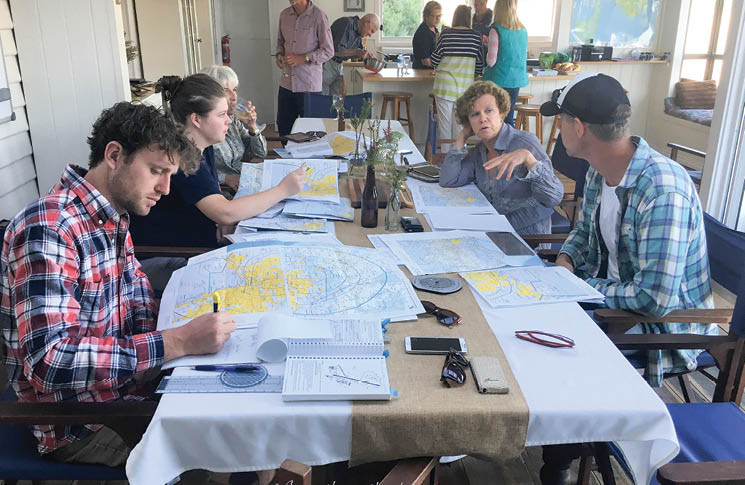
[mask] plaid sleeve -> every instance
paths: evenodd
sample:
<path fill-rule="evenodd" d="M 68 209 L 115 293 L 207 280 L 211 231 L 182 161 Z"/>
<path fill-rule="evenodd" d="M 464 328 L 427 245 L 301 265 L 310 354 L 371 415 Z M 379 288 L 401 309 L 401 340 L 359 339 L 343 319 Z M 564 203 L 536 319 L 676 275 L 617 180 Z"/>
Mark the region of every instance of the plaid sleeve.
<path fill-rule="evenodd" d="M 670 192 L 658 196 L 640 207 L 636 239 L 638 243 L 638 260 L 639 268 L 632 281 L 620 282 L 604 279 L 592 278 L 586 281 L 606 296 L 605 303 L 609 308 L 635 311 L 646 315 L 663 316 L 679 306 L 679 291 L 686 270 L 687 254 L 691 236 L 695 231 L 691 208 L 685 196 L 676 192 Z"/>
<path fill-rule="evenodd" d="M 570 233 L 561 248 L 560 254 L 565 254 L 571 258 L 575 272 L 578 277 L 585 279 L 587 276 L 576 272 L 583 265 L 587 258 L 587 253 L 589 246 L 591 212 L 593 208 L 588 206 L 587 202 L 587 198 L 582 198 L 581 206 L 575 226 Z"/>
<path fill-rule="evenodd" d="M 118 387 L 134 374 L 162 364 L 163 360 L 162 338 L 158 332 L 131 336 L 114 336 L 98 330 L 103 327 L 100 309 L 113 304 L 102 290 L 104 282 L 95 280 L 80 282 L 79 257 L 74 239 L 62 229 L 50 224 L 31 224 L 18 232 L 9 249 L 8 263 L 9 288 L 15 313 L 24 362 L 23 373 L 37 392 L 47 393 L 65 389 L 98 391 Z M 90 318 L 82 323 L 80 317 L 83 312 Z"/>
<path fill-rule="evenodd" d="M 157 326 L 157 305 L 154 298 L 154 293 L 147 277 L 141 270 L 141 265 L 137 259 L 133 256 L 132 263 L 134 267 L 133 292 L 132 308 L 134 325 L 133 334 L 141 334 L 155 331 Z M 128 253 L 130 249 L 134 251 L 130 233 L 127 237 Z"/>

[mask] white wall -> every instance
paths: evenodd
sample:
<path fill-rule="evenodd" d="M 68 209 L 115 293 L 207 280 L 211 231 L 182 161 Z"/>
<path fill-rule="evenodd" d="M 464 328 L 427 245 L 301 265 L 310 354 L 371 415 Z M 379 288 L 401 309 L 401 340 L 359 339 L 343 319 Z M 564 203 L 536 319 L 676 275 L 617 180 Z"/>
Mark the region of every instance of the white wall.
<path fill-rule="evenodd" d="M 86 140 L 92 125 L 102 110 L 119 101 L 130 100 L 130 95 L 120 6 L 113 0 L 67 0 L 63 2 L 52 2 L 40 0 L 10 0 L 28 117 L 40 192 L 45 193 L 57 181 L 66 163 L 75 163 L 86 166 L 89 152 Z"/>
<path fill-rule="evenodd" d="M 273 0 L 253 0 L 249 2 L 242 0 L 215 0 L 215 41 L 217 54 L 215 58 L 218 64 L 222 64 L 220 45 L 222 36 L 230 34 L 231 60 L 230 65 L 239 77 L 239 96 L 252 101 L 256 107 L 259 121 L 265 123 L 273 123 L 276 117 L 275 102 L 277 95 L 278 78 L 272 83 L 272 71 L 276 69 L 273 58 L 269 55 L 274 52 L 274 44 L 270 39 L 270 6 L 279 5 L 283 7 L 288 5 L 287 1 Z"/>
<path fill-rule="evenodd" d="M 140 53 L 144 78 L 151 81 L 156 81 L 164 75 L 177 75 L 183 77 L 186 73 L 186 64 L 183 25 L 181 9 L 178 0 L 143 0 L 136 2 L 137 22 L 141 47 Z"/>
<path fill-rule="evenodd" d="M 0 0 L 0 37 L 11 95 L 12 106 L 16 116 L 16 120 L 0 124 L 0 219 L 10 219 L 24 207 L 39 196 L 36 179 L 32 148 L 28 130 L 25 105 L 26 105 L 18 63 L 16 46 L 13 33 L 13 25 L 7 0 Z"/>

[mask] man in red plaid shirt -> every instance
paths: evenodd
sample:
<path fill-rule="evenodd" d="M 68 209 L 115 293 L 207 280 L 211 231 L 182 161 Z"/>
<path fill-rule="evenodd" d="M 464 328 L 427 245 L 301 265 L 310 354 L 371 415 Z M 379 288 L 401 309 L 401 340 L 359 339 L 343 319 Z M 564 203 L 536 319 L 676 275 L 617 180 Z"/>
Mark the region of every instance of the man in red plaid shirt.
<path fill-rule="evenodd" d="M 89 170 L 68 164 L 60 180 L 46 196 L 28 206 L 12 220 L 5 234 L 1 261 L 0 330 L 7 353 L 5 363 L 11 383 L 20 401 L 35 402 L 84 401 L 106 401 L 146 398 L 143 375 L 170 360 L 186 355 L 214 353 L 220 350 L 236 326 L 227 312 L 205 314 L 176 329 L 156 331 L 157 308 L 148 279 L 140 270 L 128 230 L 130 213 L 145 215 L 169 189 L 171 175 L 180 168 L 191 174 L 198 168 L 200 154 L 171 119 L 150 106 L 120 103 L 101 113 L 88 140 L 90 147 Z M 92 426 L 34 426 L 34 433 L 39 442 L 39 452 L 59 461 L 89 462 L 117 466 L 125 462 L 130 449 L 112 429 Z"/>

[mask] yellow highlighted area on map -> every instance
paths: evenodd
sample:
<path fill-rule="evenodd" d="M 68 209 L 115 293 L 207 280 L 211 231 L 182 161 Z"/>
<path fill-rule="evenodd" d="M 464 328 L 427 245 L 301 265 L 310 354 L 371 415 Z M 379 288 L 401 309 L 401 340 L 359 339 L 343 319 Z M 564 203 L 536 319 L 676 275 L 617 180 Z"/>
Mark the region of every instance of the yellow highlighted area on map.
<path fill-rule="evenodd" d="M 485 293 L 497 291 L 504 288 L 508 288 L 514 286 L 518 295 L 527 298 L 534 298 L 539 301 L 543 296 L 540 292 L 536 291 L 533 285 L 521 282 L 509 277 L 497 270 L 492 271 L 488 271 L 465 273 L 464 277 L 478 290 Z"/>
<path fill-rule="evenodd" d="M 177 321 L 187 321 L 213 310 L 213 293 L 218 293 L 222 304 L 220 310 L 233 314 L 238 314 L 264 312 L 274 310 L 284 302 L 285 298 L 284 275 L 280 265 L 280 257 L 268 257 L 253 263 L 245 263 L 245 257 L 238 254 L 230 254 L 226 261 L 226 268 L 238 275 L 240 279 L 239 285 L 214 291 L 209 291 L 188 302 L 176 306 L 176 314 L 180 316 Z"/>
<path fill-rule="evenodd" d="M 307 176 L 308 179 L 305 185 L 307 187 L 299 192 L 300 195 L 324 196 L 329 195 L 336 195 L 338 192 L 338 181 L 335 174 L 329 174 L 318 179 L 313 179 L 312 174 L 313 168 L 309 168 Z"/>
<path fill-rule="evenodd" d="M 338 135 L 328 144 L 332 147 L 334 155 L 342 155 L 351 152 L 355 150 L 355 140 L 346 136 Z"/>

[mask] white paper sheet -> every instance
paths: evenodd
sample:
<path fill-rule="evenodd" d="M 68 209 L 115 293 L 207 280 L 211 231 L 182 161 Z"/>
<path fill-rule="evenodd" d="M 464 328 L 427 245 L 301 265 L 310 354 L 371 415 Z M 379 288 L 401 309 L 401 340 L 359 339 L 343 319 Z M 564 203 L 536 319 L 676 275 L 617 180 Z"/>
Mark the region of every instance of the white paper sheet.
<path fill-rule="evenodd" d="M 417 213 L 423 213 L 446 210 L 451 212 L 456 211 L 468 214 L 493 214 L 497 212 L 478 188 L 473 183 L 461 187 L 449 188 L 441 187 L 435 183 L 428 183 L 415 180 L 410 177 L 407 180 L 407 185 L 410 189 Z"/>
<path fill-rule="evenodd" d="M 354 221 L 354 209 L 352 208 L 350 199 L 341 197 L 339 204 L 316 201 L 306 201 L 288 200 L 285 204 L 283 214 L 295 217 L 314 218 L 322 218 L 349 221 Z"/>
<path fill-rule="evenodd" d="M 324 233 L 328 232 L 330 225 L 326 219 L 314 219 L 291 217 L 280 213 L 271 218 L 256 217 L 240 221 L 238 225 L 241 227 L 279 231 L 304 232 L 311 232 Z"/>
<path fill-rule="evenodd" d="M 457 229 L 464 230 L 489 231 L 501 231 L 512 232 L 512 227 L 505 216 L 498 214 L 464 214 L 460 211 L 446 210 L 434 210 L 427 213 L 429 223 L 434 230 L 453 230 Z"/>
<path fill-rule="evenodd" d="M 257 336 L 258 347 L 255 355 L 261 360 L 267 362 L 282 362 L 287 356 L 287 339 L 330 339 L 334 337 L 329 320 L 301 320 L 288 315 L 276 313 L 269 313 L 261 318 L 258 325 Z"/>
<path fill-rule="evenodd" d="M 524 268 L 503 268 L 485 271 L 461 273 L 460 276 L 464 278 L 471 288 L 489 303 L 490 307 L 497 308 L 564 302 L 593 301 L 603 301 L 603 295 L 563 267 L 559 266 L 548 267 L 536 266 Z"/>
<path fill-rule="evenodd" d="M 437 274 L 498 268 L 505 264 L 503 252 L 483 233 L 470 231 L 439 232 L 396 234 L 387 234 L 378 236 L 406 266 L 413 275 Z M 444 257 L 433 257 L 440 254 Z"/>

